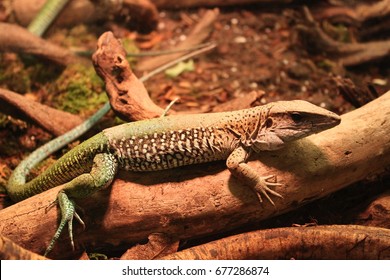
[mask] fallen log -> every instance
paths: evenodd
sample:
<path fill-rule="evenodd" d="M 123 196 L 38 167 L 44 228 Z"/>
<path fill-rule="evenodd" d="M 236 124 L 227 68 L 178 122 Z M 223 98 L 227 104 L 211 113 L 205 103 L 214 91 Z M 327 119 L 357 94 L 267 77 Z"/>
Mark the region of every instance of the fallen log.
<path fill-rule="evenodd" d="M 189 166 L 165 171 L 145 173 L 120 173 L 111 187 L 77 203 L 85 210 L 83 218 L 87 226 L 85 232 L 80 232 L 80 227 L 76 225 L 74 230 L 76 251 L 72 252 L 67 235 L 63 234 L 49 257 L 61 259 L 74 256 L 92 248 L 107 246 L 127 245 L 145 240 L 150 234 L 159 232 L 176 239 L 186 239 L 224 232 L 255 222 L 293 210 L 309 202 L 322 198 L 370 175 L 380 172 L 390 164 L 390 91 L 386 94 L 362 107 L 342 116 L 342 121 L 339 126 L 288 145 L 283 150 L 272 152 L 265 152 L 250 159 L 249 165 L 256 169 L 260 175 L 275 174 L 282 185 L 274 189 L 283 195 L 285 199 L 274 199 L 275 207 L 266 202 L 259 204 L 256 195 L 239 181 L 232 177 L 223 162 Z M 60 215 L 56 207 L 50 207 L 61 187 L 60 186 L 3 209 L 0 213 L 0 234 L 9 238 L 18 244 L 34 252 L 44 252 L 58 225 Z"/>

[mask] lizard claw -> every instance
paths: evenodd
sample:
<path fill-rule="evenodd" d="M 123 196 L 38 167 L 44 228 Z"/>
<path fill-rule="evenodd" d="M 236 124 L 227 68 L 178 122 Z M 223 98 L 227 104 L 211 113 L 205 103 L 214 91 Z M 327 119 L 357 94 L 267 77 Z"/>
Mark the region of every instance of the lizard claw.
<path fill-rule="evenodd" d="M 262 202 L 262 195 L 267 198 L 268 201 L 273 205 L 275 205 L 273 201 L 270 197 L 269 194 L 271 194 L 280 198 L 284 197 L 277 192 L 269 188 L 269 186 L 281 186 L 282 184 L 274 182 L 270 182 L 266 180 L 268 180 L 275 177 L 274 175 L 270 175 L 270 176 L 261 177 L 258 179 L 258 183 L 254 186 L 254 189 L 257 195 L 260 202 L 261 204 Z"/>
<path fill-rule="evenodd" d="M 74 251 L 73 230 L 73 220 L 74 216 L 82 225 L 85 229 L 85 225 L 84 223 L 76 211 L 76 207 L 75 202 L 66 195 L 64 191 L 59 191 L 57 198 L 61 211 L 61 221 L 59 226 L 44 254 L 45 257 L 53 248 L 55 243 L 60 236 L 66 224 L 68 224 L 68 229 L 71 245 Z"/>

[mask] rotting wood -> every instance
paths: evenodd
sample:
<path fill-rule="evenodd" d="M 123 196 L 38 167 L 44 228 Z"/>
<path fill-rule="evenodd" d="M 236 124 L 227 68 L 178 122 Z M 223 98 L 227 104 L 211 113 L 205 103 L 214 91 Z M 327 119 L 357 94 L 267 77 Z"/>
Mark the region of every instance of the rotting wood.
<path fill-rule="evenodd" d="M 274 189 L 285 197 L 284 199 L 275 199 L 275 207 L 266 202 L 260 205 L 255 194 L 248 188 L 232 177 L 223 162 L 189 166 L 165 171 L 145 173 L 120 173 L 110 189 L 99 192 L 87 199 L 77 202 L 85 211 L 83 218 L 87 226 L 85 232 L 80 232 L 80 227 L 76 225 L 74 230 L 76 251 L 72 252 L 66 233 L 60 239 L 51 256 L 62 259 L 79 253 L 85 248 L 91 248 L 95 245 L 104 246 L 104 244 L 117 245 L 145 240 L 151 233 L 160 232 L 178 239 L 193 238 L 223 232 L 290 211 L 309 202 L 319 199 L 373 174 L 380 172 L 390 165 L 390 91 L 379 98 L 362 107 L 342 116 L 342 123 L 334 128 L 292 143 L 282 150 L 273 152 L 265 152 L 252 158 L 249 163 L 260 174 L 274 174 L 283 185 Z M 43 252 L 57 227 L 59 213 L 56 207 L 47 208 L 54 201 L 61 185 L 2 210 L 0 217 L 0 233 L 22 246 L 35 252 Z"/>

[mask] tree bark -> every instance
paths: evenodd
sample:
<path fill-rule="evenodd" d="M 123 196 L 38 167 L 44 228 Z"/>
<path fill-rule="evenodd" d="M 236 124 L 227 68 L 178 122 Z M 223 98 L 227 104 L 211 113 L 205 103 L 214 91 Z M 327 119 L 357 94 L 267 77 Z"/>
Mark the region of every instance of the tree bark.
<path fill-rule="evenodd" d="M 366 105 L 342 116 L 341 124 L 331 129 L 290 144 L 280 151 L 262 153 L 250 159 L 249 164 L 263 175 L 275 174 L 282 185 L 274 189 L 283 195 L 284 199 L 274 198 L 275 206 L 265 202 L 261 205 L 252 191 L 230 175 L 223 162 L 189 166 L 165 171 L 145 173 L 121 173 L 109 189 L 100 192 L 78 203 L 85 211 L 83 217 L 87 227 L 84 232 L 80 232 L 81 227 L 76 224 L 74 230 L 77 255 L 84 249 L 97 246 L 127 244 L 144 240 L 152 233 L 164 233 L 177 239 L 184 239 L 198 237 L 230 230 L 293 210 L 300 206 L 328 195 L 368 176 L 380 172 L 390 165 L 390 91 L 386 94 Z M 58 225 L 59 214 L 56 207 L 47 208 L 54 200 L 61 187 L 57 187 L 48 191 L 25 200 L 1 211 L 0 220 L 0 233 L 22 246 L 34 252 L 43 252 L 48 244 Z M 73 253 L 65 232 L 49 257 L 60 258 L 70 257 Z"/>

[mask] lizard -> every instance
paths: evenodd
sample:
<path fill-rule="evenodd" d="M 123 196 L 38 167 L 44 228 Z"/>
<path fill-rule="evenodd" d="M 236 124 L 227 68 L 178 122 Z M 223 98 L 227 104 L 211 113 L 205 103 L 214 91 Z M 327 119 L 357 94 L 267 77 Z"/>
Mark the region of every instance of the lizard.
<path fill-rule="evenodd" d="M 83 225 L 83 221 L 76 212 L 75 199 L 82 199 L 110 185 L 119 169 L 142 172 L 168 169 L 188 165 L 220 160 L 226 160 L 227 167 L 233 176 L 240 179 L 257 194 L 261 204 L 264 196 L 274 206 L 270 195 L 281 198 L 283 197 L 271 188 L 282 185 L 271 179 L 273 175 L 261 176 L 246 163 L 251 153 L 281 149 L 285 144 L 331 128 L 339 124 L 341 120 L 337 114 L 302 100 L 274 102 L 252 108 L 229 112 L 186 115 L 176 115 L 127 123 L 105 129 L 80 144 L 68 152 L 44 172 L 27 183 L 25 177 L 25 167 L 17 167 L 11 175 L 7 185 L 7 191 L 12 200 L 20 201 L 54 187 L 64 185 L 56 197 L 62 214 L 60 224 L 46 250 L 45 256 L 51 251 L 65 226 L 67 224 L 72 247 L 74 248 L 72 226 L 74 217 Z"/>

